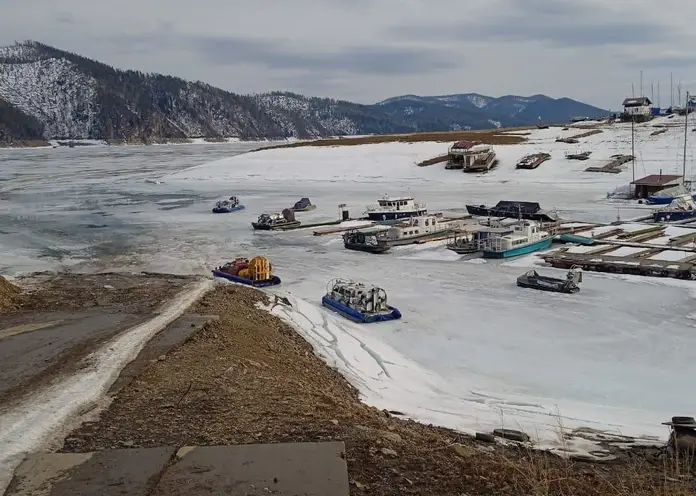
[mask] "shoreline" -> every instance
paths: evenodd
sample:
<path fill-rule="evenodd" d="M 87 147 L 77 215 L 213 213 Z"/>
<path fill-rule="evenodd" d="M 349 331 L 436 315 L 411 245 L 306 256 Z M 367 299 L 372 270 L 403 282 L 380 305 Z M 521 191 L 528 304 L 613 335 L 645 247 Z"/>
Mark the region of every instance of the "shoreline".
<path fill-rule="evenodd" d="M 74 139 L 44 139 L 22 140 L 7 142 L 0 142 L 0 150 L 23 149 L 46 149 L 111 147 L 134 147 L 164 145 L 184 145 L 189 144 L 204 145 L 245 144 L 291 142 L 302 141 L 293 139 L 271 138 L 259 138 L 249 139 L 237 137 L 194 137 L 192 138 L 165 138 L 124 140 L 120 139 L 108 140 Z"/>
<path fill-rule="evenodd" d="M 693 481 L 670 482 L 659 449 L 642 447 L 615 451 L 614 461 L 573 461 L 538 451 L 529 443 L 494 443 L 478 441 L 459 432 L 400 418 L 402 414 L 379 410 L 362 402 L 358 391 L 336 370 L 328 365 L 297 331 L 267 310 L 286 303 L 261 291 L 237 285 L 219 284 L 193 304 L 186 314 L 217 315 L 185 340 L 146 364 L 130 381 L 108 396 L 110 403 L 97 418 L 83 424 L 67 435 L 61 452 L 77 453 L 116 448 L 333 440 L 345 441 L 352 494 L 490 494 L 536 494 L 544 484 L 550 489 L 542 494 L 630 495 L 689 494 Z M 80 286 L 87 286 L 86 297 L 101 283 L 99 277 L 118 277 L 106 275 L 56 275 L 35 281 L 34 296 L 42 294 L 35 284 L 51 281 L 54 293 L 63 285 L 72 289 L 64 295 L 74 309 L 80 306 Z M 129 275 L 132 285 L 148 280 L 175 280 L 168 274 Z M 54 309 L 62 303 L 44 305 L 35 301 L 31 309 Z M 633 491 L 621 492 L 614 490 L 630 480 Z"/>

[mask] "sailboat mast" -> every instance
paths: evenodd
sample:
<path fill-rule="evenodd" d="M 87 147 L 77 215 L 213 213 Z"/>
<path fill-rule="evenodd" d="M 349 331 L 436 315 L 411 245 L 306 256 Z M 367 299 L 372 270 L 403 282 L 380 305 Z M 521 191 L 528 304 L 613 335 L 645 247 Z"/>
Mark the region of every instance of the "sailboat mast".
<path fill-rule="evenodd" d="M 633 116 L 631 122 L 632 122 L 631 131 L 631 135 L 632 157 L 632 161 L 631 159 L 632 166 L 632 170 L 633 182 L 635 183 L 636 178 L 635 177 L 635 138 L 634 134 L 635 124 L 635 116 Z"/>
<path fill-rule="evenodd" d="M 674 106 L 674 98 L 673 79 L 673 73 L 670 73 L 670 91 L 671 95 L 670 100 L 670 108 L 673 108 Z"/>
<path fill-rule="evenodd" d="M 689 93 L 687 90 L 686 97 L 684 132 L 683 167 L 683 172 L 682 183 L 684 186 L 686 174 L 686 162 L 687 146 L 688 126 L 689 104 Z"/>

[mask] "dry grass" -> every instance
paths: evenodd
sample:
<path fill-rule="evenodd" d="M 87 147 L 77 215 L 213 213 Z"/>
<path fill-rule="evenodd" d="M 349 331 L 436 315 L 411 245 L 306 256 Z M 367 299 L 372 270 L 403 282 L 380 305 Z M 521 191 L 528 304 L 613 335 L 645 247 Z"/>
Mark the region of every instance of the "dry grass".
<path fill-rule="evenodd" d="M 272 149 L 305 147 L 310 146 L 316 147 L 337 146 L 348 146 L 395 142 L 411 143 L 420 142 L 453 142 L 462 140 L 475 141 L 485 144 L 496 145 L 517 144 L 526 141 L 525 135 L 519 134 L 506 134 L 507 132 L 528 129 L 533 127 L 519 127 L 517 128 L 497 129 L 493 130 L 461 131 L 399 134 L 324 139 L 296 142 L 256 149 L 252 151 L 258 151 Z"/>
<path fill-rule="evenodd" d="M 22 297 L 22 293 L 21 289 L 8 281 L 4 277 L 0 276 L 0 314 L 14 310 L 20 306 Z"/>
<path fill-rule="evenodd" d="M 597 464 L 570 461 L 524 448 L 511 448 L 477 443 L 453 431 L 399 419 L 397 412 L 390 414 L 362 404 L 356 391 L 337 373 L 315 356 L 310 346 L 284 323 L 254 305 L 266 297 L 251 289 L 229 286 L 215 290 L 201 301 L 193 311 L 221 316 L 164 359 L 154 362 L 147 371 L 120 392 L 98 422 L 87 424 L 69 436 L 64 451 L 80 452 L 126 446 L 201 445 L 240 443 L 344 440 L 352 495 L 441 495 L 628 496 L 684 496 L 694 489 L 691 482 L 668 467 L 639 454 L 635 461 L 625 455 L 616 462 Z"/>

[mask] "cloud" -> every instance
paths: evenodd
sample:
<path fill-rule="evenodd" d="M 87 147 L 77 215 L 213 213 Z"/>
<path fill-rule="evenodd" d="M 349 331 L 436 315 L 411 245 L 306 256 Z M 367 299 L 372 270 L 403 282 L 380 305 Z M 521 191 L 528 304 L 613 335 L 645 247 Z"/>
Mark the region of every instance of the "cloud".
<path fill-rule="evenodd" d="M 592 2 L 560 0 L 531 0 L 517 1 L 502 1 L 484 18 L 479 17 L 435 25 L 431 23 L 395 26 L 390 29 L 390 33 L 403 39 L 446 42 L 489 41 L 500 43 L 513 42 L 540 42 L 553 47 L 590 47 L 614 45 L 635 45 L 669 41 L 673 37 L 670 31 L 654 20 L 613 12 L 601 5 L 592 6 Z"/>
<path fill-rule="evenodd" d="M 473 92 L 495 96 L 507 94 L 567 96 L 605 108 L 616 108 L 643 68 L 645 81 L 662 80 L 663 93 L 668 86 L 670 71 L 676 80 L 696 80 L 696 64 L 676 48 L 692 46 L 696 40 L 688 15 L 667 15 L 683 11 L 684 0 L 533 0 L 423 0 L 256 0 L 249 2 L 198 0 L 194 6 L 182 0 L 121 0 L 118 10 L 90 0 L 35 0 L 1 0 L 0 45 L 29 38 L 108 63 L 119 68 L 162 73 L 205 82 L 239 94 L 283 90 L 369 103 L 400 94 L 434 95 Z"/>
<path fill-rule="evenodd" d="M 436 71 L 452 68 L 454 63 L 451 59 L 443 57 L 441 53 L 421 49 L 378 46 L 348 46 L 342 49 L 323 52 L 288 48 L 289 40 L 268 41 L 228 37 L 201 37 L 192 39 L 190 45 L 194 51 L 204 56 L 213 63 L 232 65 L 242 63 L 256 65 L 275 70 L 285 69 L 318 72 L 339 72 L 343 73 L 396 75 L 419 73 L 425 71 Z"/>

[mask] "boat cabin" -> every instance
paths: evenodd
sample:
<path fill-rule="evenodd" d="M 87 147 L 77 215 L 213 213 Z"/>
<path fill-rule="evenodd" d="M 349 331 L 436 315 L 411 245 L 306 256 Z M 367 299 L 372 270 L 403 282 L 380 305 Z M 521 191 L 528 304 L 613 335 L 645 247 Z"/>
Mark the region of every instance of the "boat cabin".
<path fill-rule="evenodd" d="M 427 214 L 427 208 L 425 204 L 416 202 L 413 197 L 390 197 L 386 195 L 379 199 L 377 205 L 368 205 L 366 210 L 369 220 L 390 220 L 410 217 L 415 216 Z"/>
<path fill-rule="evenodd" d="M 500 236 L 492 236 L 487 239 L 487 243 L 494 251 L 500 251 L 511 250 L 540 240 L 548 235 L 547 231 L 542 231 L 538 223 L 533 221 L 528 221 L 524 220 L 512 226 L 513 230 L 512 233 Z"/>
<path fill-rule="evenodd" d="M 449 148 L 448 153 L 448 160 L 447 164 L 451 167 L 448 168 L 463 168 L 464 164 L 464 156 L 475 144 L 474 142 L 465 140 L 460 141 L 456 142 Z"/>
<path fill-rule="evenodd" d="M 485 145 L 475 145 L 463 153 L 463 164 L 464 168 L 471 168 L 484 167 L 488 165 L 492 159 L 491 157 L 494 153 L 491 146 Z"/>
<path fill-rule="evenodd" d="M 634 97 L 630 98 L 626 98 L 622 104 L 623 107 L 622 120 L 628 121 L 635 120 L 635 122 L 644 122 L 652 119 L 652 101 L 646 97 Z"/>
<path fill-rule="evenodd" d="M 418 236 L 435 233 L 441 231 L 447 230 L 450 226 L 448 222 L 441 219 L 443 218 L 433 215 L 427 215 L 423 216 L 417 216 L 411 217 L 406 221 L 390 227 L 387 234 L 390 239 L 399 239 L 414 236 Z"/>

